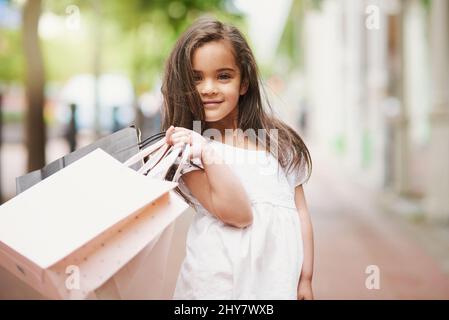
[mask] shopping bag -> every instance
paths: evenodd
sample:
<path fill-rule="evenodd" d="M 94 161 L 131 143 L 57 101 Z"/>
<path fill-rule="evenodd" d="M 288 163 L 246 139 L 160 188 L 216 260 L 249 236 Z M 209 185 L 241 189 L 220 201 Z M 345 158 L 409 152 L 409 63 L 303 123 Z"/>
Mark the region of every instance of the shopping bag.
<path fill-rule="evenodd" d="M 158 141 L 149 147 L 140 151 L 124 162 L 125 165 L 129 166 L 137 162 L 141 162 L 146 158 L 148 158 L 146 162 L 142 165 L 138 171 L 139 173 L 159 179 L 177 182 L 181 176 L 182 169 L 194 163 L 190 159 L 190 145 L 186 144 L 181 147 L 175 147 L 166 143 L 165 138 Z"/>
<path fill-rule="evenodd" d="M 118 131 L 100 139 L 92 143 L 62 157 L 48 164 L 42 168 L 31 172 L 16 178 L 16 194 L 19 194 L 35 184 L 43 180 L 58 171 L 88 154 L 98 148 L 100 148 L 122 163 L 123 162 L 139 151 L 139 130 L 132 126 Z M 132 168 L 139 169 L 142 163 L 135 163 Z"/>
<path fill-rule="evenodd" d="M 176 183 L 146 177 L 127 167 L 99 148 L 31 187 L 14 198 L 0 206 L 0 265 L 11 272 L 47 298 L 60 299 L 74 299 L 95 298 L 97 289 L 108 283 L 131 262 L 135 272 L 139 268 L 136 262 L 160 243 L 170 247 L 170 241 L 159 241 L 161 237 L 170 236 L 174 221 L 188 208 L 187 204 L 171 190 L 176 187 Z M 160 272 L 162 279 L 166 260 L 159 261 L 153 257 L 153 264 L 148 272 Z M 146 296 L 157 297 L 162 284 L 147 287 Z"/>

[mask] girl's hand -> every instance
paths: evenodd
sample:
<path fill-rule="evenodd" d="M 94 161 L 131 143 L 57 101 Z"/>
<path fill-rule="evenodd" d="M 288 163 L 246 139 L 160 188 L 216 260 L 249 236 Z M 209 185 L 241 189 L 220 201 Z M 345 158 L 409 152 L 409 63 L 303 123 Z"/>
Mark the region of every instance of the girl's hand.
<path fill-rule="evenodd" d="M 207 142 L 206 138 L 195 132 L 191 130 L 181 127 L 177 127 L 171 126 L 166 132 L 166 140 L 168 144 L 177 147 L 181 147 L 187 143 L 191 145 L 191 152 L 190 159 L 197 158 L 201 158 L 202 151 L 203 147 Z"/>
<path fill-rule="evenodd" d="M 298 285 L 297 296 L 297 300 L 312 300 L 314 299 L 313 295 L 312 286 L 312 281 L 308 279 L 303 279 L 302 281 L 301 279 Z"/>

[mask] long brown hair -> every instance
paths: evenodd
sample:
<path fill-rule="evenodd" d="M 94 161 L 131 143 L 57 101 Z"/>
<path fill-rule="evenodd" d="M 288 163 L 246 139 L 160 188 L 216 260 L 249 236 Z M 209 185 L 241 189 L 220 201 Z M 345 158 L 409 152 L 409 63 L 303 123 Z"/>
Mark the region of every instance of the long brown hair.
<path fill-rule="evenodd" d="M 238 128 L 244 130 L 253 129 L 256 133 L 260 129 L 264 129 L 266 133 L 277 128 L 278 135 L 277 139 L 272 139 L 270 133 L 266 135 L 266 150 L 277 150 L 277 159 L 281 166 L 288 172 L 295 170 L 307 170 L 307 180 L 310 176 L 312 165 L 310 154 L 302 139 L 292 128 L 273 115 L 272 109 L 268 101 L 263 106 L 259 83 L 259 72 L 252 52 L 245 38 L 237 28 L 207 17 L 198 19 L 188 30 L 183 33 L 177 41 L 167 61 L 162 86 L 162 92 L 164 99 L 162 119 L 162 129 L 167 130 L 171 125 L 193 129 L 193 121 L 200 121 L 203 132 L 207 127 L 202 101 L 195 85 L 192 61 L 193 54 L 196 49 L 209 42 L 223 40 L 228 41 L 232 45 L 234 57 L 241 73 L 241 82 L 248 85 L 247 92 L 240 97 L 238 104 Z"/>

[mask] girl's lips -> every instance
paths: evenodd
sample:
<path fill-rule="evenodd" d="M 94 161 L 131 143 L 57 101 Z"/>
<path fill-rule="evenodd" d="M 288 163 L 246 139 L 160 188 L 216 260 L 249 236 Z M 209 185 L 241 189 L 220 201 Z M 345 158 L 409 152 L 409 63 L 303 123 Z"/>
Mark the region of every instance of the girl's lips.
<path fill-rule="evenodd" d="M 217 101 L 203 101 L 204 106 L 211 107 L 216 106 L 222 103 L 224 101 L 220 101 L 216 100 Z"/>
<path fill-rule="evenodd" d="M 203 104 L 218 104 L 223 102 L 224 101 L 216 100 L 212 100 L 210 101 L 203 101 Z"/>

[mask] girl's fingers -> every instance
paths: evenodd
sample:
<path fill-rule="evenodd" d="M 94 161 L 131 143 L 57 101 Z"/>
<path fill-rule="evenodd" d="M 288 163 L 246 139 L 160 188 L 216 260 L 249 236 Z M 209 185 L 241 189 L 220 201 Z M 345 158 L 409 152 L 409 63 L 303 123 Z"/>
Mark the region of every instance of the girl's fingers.
<path fill-rule="evenodd" d="M 166 139 L 167 143 L 174 146 L 179 144 L 181 145 L 186 143 L 191 144 L 192 144 L 192 134 L 191 130 L 181 127 L 175 127 L 171 126 L 166 132 Z"/>
<path fill-rule="evenodd" d="M 169 129 L 166 130 L 166 136 L 165 134 L 166 142 L 169 144 L 173 143 L 172 142 L 172 136 L 174 132 L 175 128 L 174 126 L 170 126 Z"/>
<path fill-rule="evenodd" d="M 177 138 L 185 135 L 185 133 L 181 132 L 174 132 L 172 135 L 173 138 Z"/>
<path fill-rule="evenodd" d="M 187 139 L 178 139 L 180 140 L 175 140 L 173 143 L 173 145 L 178 145 L 191 144 L 187 141 L 185 140 Z"/>
<path fill-rule="evenodd" d="M 179 142 L 173 145 L 175 146 L 173 146 L 174 148 L 181 147 L 182 147 L 186 144 L 183 142 Z"/>
<path fill-rule="evenodd" d="M 181 139 L 188 138 L 186 139 L 190 140 L 190 136 L 192 136 L 188 133 L 182 132 L 177 132 L 172 134 L 172 139 Z"/>
<path fill-rule="evenodd" d="M 178 132 L 175 128 L 174 126 L 170 126 L 166 131 L 166 142 L 173 145 L 173 139 L 177 136 Z"/>
<path fill-rule="evenodd" d="M 175 128 L 172 126 L 171 126 L 166 130 L 166 134 L 170 134 L 174 132 Z"/>
<path fill-rule="evenodd" d="M 174 133 L 171 138 L 172 138 L 173 141 L 183 141 L 187 143 L 191 144 L 191 135 L 188 131 L 187 133 L 183 132 L 178 132 L 180 133 Z"/>
<path fill-rule="evenodd" d="M 191 130 L 181 127 L 175 127 L 175 129 L 174 129 L 176 133 L 180 133 L 189 134 L 191 133 Z"/>

